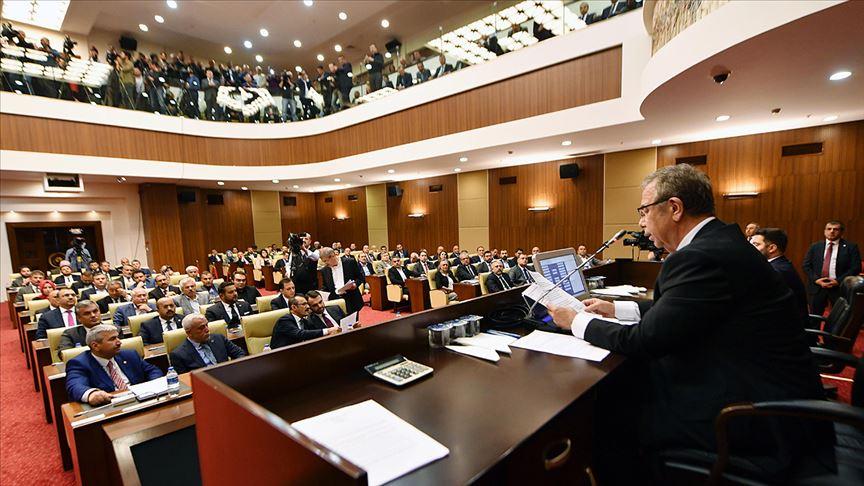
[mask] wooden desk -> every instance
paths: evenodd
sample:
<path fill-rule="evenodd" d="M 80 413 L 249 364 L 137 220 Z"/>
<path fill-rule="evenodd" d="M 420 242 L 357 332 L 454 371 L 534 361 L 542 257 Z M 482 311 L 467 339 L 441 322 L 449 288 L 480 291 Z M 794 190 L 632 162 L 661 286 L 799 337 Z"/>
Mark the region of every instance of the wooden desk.
<path fill-rule="evenodd" d="M 376 310 L 383 311 L 392 308 L 392 303 L 387 300 L 386 295 L 386 276 L 371 275 L 366 277 L 366 282 L 369 288 L 370 292 L 371 307 Z"/>
<path fill-rule="evenodd" d="M 591 268 L 583 272 L 586 277 L 597 276 L 606 276 L 605 285 L 610 286 L 626 284 L 649 288 L 653 288 L 661 267 L 661 262 L 643 261 L 634 261 L 630 259 L 617 259 L 610 263 Z"/>
<path fill-rule="evenodd" d="M 38 327 L 38 323 L 29 323 L 22 326 L 23 338 L 24 340 L 26 364 L 28 369 L 32 369 L 32 348 L 31 343 L 35 338 Z M 38 385 L 35 388 L 37 392 L 39 389 Z"/>
<path fill-rule="evenodd" d="M 481 289 L 479 283 L 474 283 L 456 282 L 453 287 L 454 291 L 457 294 L 457 298 L 460 302 L 472 299 L 481 295 Z"/>
<path fill-rule="evenodd" d="M 180 375 L 180 380 L 183 385 L 178 395 L 174 397 L 167 396 L 141 403 L 135 402 L 91 412 L 87 415 L 76 417 L 75 415 L 92 408 L 86 405 L 75 402 L 62 405 L 62 415 L 63 427 L 69 440 L 72 463 L 75 469 L 77 485 L 95 485 L 120 484 L 120 473 L 111 442 L 104 432 L 103 427 L 133 414 L 138 414 L 167 406 L 177 405 L 181 401 L 189 402 L 192 393 L 189 374 Z"/>
<path fill-rule="evenodd" d="M 589 484 L 586 469 L 591 463 L 593 405 L 597 386 L 624 361 L 615 354 L 598 363 L 513 348 L 511 354 L 494 364 L 429 346 L 425 329 L 429 324 L 468 314 L 486 315 L 499 307 L 521 301 L 521 289 L 513 289 L 411 315 L 384 324 L 287 347 L 226 366 L 222 365 L 192 374 L 196 406 L 196 423 L 202 479 L 205 484 L 259 483 L 278 478 L 282 483 L 362 484 L 366 474 L 342 457 L 296 433 L 289 423 L 371 398 L 450 449 L 450 455 L 396 480 L 394 484 L 549 484 Z M 362 366 L 398 353 L 434 368 L 434 375 L 403 388 L 392 387 L 367 375 Z M 557 469 L 547 471 L 550 449 L 569 442 L 569 454 Z M 224 459 L 224 450 L 232 450 L 232 463 L 256 463 L 256 468 L 238 469 Z M 285 375 L 285 370 L 300 367 L 308 372 Z M 225 416 L 232 416 L 232 428 L 224 427 Z"/>
<path fill-rule="evenodd" d="M 18 324 L 15 317 L 16 313 L 15 302 L 18 294 L 18 290 L 16 286 L 16 288 L 10 288 L 6 290 L 7 296 L 7 304 L 11 323 L 13 328 L 17 328 Z"/>
<path fill-rule="evenodd" d="M 264 288 L 269 291 L 276 291 L 278 288 L 277 282 L 274 281 L 273 272 L 273 266 L 263 266 L 261 271 L 264 281 Z"/>
<path fill-rule="evenodd" d="M 16 311 L 11 317 L 12 320 L 16 321 L 17 325 L 16 326 L 17 332 L 19 339 L 19 343 L 21 351 L 25 353 L 26 347 L 24 344 L 24 335 L 23 326 L 27 323 L 29 323 L 29 312 L 24 310 L 24 303 L 14 305 L 15 307 Z"/>
<path fill-rule="evenodd" d="M 408 293 L 411 313 L 417 313 L 430 308 L 431 306 L 429 294 L 430 288 L 428 278 L 423 277 L 419 278 L 412 278 L 407 279 L 405 283 Z"/>

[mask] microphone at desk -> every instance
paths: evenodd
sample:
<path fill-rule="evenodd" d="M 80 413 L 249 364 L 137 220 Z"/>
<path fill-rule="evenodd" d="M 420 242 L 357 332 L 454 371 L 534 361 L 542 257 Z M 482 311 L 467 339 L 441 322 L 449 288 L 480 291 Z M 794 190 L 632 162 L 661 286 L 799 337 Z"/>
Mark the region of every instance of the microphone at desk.
<path fill-rule="evenodd" d="M 622 229 L 612 236 L 608 241 L 604 243 L 601 247 L 595 254 L 609 247 L 629 232 L 626 230 Z"/>

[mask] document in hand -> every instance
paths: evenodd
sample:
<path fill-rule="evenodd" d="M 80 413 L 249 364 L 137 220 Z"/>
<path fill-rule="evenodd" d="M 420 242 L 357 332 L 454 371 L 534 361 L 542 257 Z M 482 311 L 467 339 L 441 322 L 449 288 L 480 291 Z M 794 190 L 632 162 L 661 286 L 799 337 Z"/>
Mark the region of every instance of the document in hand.
<path fill-rule="evenodd" d="M 352 313 L 345 317 L 340 320 L 340 326 L 343 332 L 353 329 L 353 328 L 357 321 L 359 313 L 359 312 Z"/>
<path fill-rule="evenodd" d="M 534 301 L 547 308 L 551 305 L 557 307 L 566 307 L 581 311 L 584 309 L 583 303 L 559 287 L 557 287 L 540 273 L 530 272 L 531 276 L 536 281 L 523 291 L 522 295 Z"/>
<path fill-rule="evenodd" d="M 342 408 L 291 424 L 297 430 L 328 448 L 366 471 L 368 485 L 379 485 L 393 480 L 449 454 L 447 448 L 394 414 L 373 400 L 366 401 Z"/>
<path fill-rule="evenodd" d="M 510 346 L 530 350 L 599 362 L 609 355 L 609 351 L 592 345 L 571 335 L 552 333 L 536 330 L 529 334 L 510 344 Z"/>

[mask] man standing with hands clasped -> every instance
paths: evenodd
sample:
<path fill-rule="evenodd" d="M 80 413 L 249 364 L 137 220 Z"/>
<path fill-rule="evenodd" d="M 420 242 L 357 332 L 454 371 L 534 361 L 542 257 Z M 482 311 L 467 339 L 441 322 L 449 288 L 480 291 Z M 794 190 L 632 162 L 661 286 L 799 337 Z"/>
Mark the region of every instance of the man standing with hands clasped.
<path fill-rule="evenodd" d="M 822 315 L 828 302 L 833 303 L 840 295 L 840 284 L 846 276 L 855 276 L 861 271 L 861 257 L 857 245 L 842 238 L 845 228 L 842 222 L 833 220 L 826 223 L 824 230 L 825 240 L 812 244 L 803 261 L 803 269 L 807 279 L 808 288 L 811 300 L 810 305 L 812 314 Z"/>
<path fill-rule="evenodd" d="M 721 409 L 733 403 L 775 400 L 823 398 L 822 386 L 804 336 L 803 325 L 791 291 L 763 257 L 752 248 L 736 225 L 728 225 L 715 218 L 712 188 L 707 176 L 688 164 L 661 168 L 644 179 L 639 217 L 641 226 L 656 245 L 671 252 L 659 271 L 652 302 L 610 302 L 587 298 L 583 312 L 561 307 L 548 309 L 557 325 L 592 344 L 630 357 L 637 382 L 626 390 L 619 388 L 617 393 L 637 393 L 630 401 L 611 400 L 600 421 L 604 429 L 598 453 L 598 472 L 614 485 L 644 483 L 658 467 L 651 461 L 659 450 L 678 448 L 693 448 L 710 452 L 717 451 L 713 424 Z M 802 456 L 821 449 L 823 442 L 800 422 L 766 420 L 732 422 L 729 428 L 729 442 L 747 455 L 769 477 L 778 478 Z M 636 428 L 639 444 L 623 443 L 617 438 Z M 606 316 L 639 323 L 624 325 L 602 319 Z M 631 459 L 642 468 L 619 468 Z M 615 410 L 627 403 L 627 410 Z"/>

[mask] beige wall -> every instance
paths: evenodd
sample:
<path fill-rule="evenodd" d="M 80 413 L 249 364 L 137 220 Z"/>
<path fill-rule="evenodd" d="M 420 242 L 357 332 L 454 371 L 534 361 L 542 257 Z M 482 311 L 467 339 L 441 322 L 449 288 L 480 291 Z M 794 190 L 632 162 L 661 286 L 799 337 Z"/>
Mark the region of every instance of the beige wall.
<path fill-rule="evenodd" d="M 275 191 L 252 191 L 251 196 L 252 214 L 255 244 L 260 248 L 274 243 L 280 244 L 282 240 L 281 217 L 279 202 L 279 193 Z"/>
<path fill-rule="evenodd" d="M 459 244 L 461 248 L 473 249 L 479 246 L 489 247 L 489 214 L 488 191 L 488 170 L 457 174 L 458 205 Z"/>
<path fill-rule="evenodd" d="M 388 234 L 386 196 L 386 184 L 379 184 L 366 187 L 366 205 L 367 211 L 368 241 L 369 245 L 378 247 L 388 244 Z"/>
<path fill-rule="evenodd" d="M 655 148 L 643 149 L 606 154 L 604 160 L 605 164 L 604 193 L 603 234 L 604 238 L 609 238 L 622 228 L 635 231 L 639 230 L 637 214 L 635 210 L 640 205 L 641 197 L 641 180 L 656 169 L 657 152 Z M 604 258 L 633 257 L 632 247 L 624 247 L 620 241 L 604 252 Z"/>

